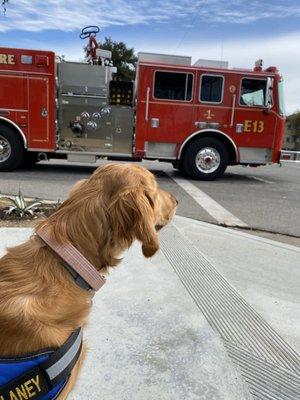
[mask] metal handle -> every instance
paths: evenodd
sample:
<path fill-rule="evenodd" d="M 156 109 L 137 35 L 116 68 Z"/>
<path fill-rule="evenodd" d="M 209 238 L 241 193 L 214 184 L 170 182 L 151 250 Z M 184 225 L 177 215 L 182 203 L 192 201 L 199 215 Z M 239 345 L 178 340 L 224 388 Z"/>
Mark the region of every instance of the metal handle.
<path fill-rule="evenodd" d="M 105 69 L 105 82 L 106 86 L 108 82 L 108 74 L 109 70 L 108 72 L 108 66 L 106 66 Z"/>
<path fill-rule="evenodd" d="M 235 109 L 235 105 L 236 95 L 234 94 L 232 98 L 233 99 L 232 104 L 232 109 L 231 116 L 230 127 L 232 127 L 234 122 Z"/>
<path fill-rule="evenodd" d="M 204 121 L 195 121 L 194 125 L 198 128 L 201 129 L 205 129 L 207 127 L 208 123 Z"/>
<path fill-rule="evenodd" d="M 145 120 L 148 121 L 149 119 L 149 107 L 150 91 L 150 87 L 148 87 L 147 90 L 146 101 L 146 105 Z"/>

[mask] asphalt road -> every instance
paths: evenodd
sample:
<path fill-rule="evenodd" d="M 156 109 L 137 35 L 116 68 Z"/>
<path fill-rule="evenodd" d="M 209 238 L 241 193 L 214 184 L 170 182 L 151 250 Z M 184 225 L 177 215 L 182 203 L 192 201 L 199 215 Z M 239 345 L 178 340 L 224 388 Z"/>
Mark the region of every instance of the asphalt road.
<path fill-rule="evenodd" d="M 285 163 L 282 167 L 275 165 L 256 168 L 229 167 L 223 178 L 213 182 L 193 181 L 184 180 L 168 163 L 147 162 L 141 163 L 155 173 L 160 184 L 164 188 L 172 192 L 180 200 L 177 214 L 198 220 L 216 224 L 237 225 L 246 229 L 254 229 L 260 235 L 275 238 L 277 234 L 297 237 L 295 238 L 276 239 L 300 246 L 300 164 Z M 20 186 L 22 193 L 26 196 L 54 200 L 63 200 L 74 183 L 78 180 L 89 176 L 95 169 L 95 165 L 76 165 L 63 161 L 39 162 L 33 169 L 20 170 L 9 173 L 0 173 L 0 194 L 17 194 Z M 98 164 L 107 163 L 101 160 Z"/>

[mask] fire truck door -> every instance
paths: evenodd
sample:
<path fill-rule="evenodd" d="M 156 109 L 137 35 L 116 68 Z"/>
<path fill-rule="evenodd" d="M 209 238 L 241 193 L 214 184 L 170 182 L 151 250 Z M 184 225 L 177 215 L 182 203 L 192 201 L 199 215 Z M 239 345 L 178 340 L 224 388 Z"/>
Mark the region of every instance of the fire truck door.
<path fill-rule="evenodd" d="M 267 85 L 268 81 L 267 79 L 244 77 L 241 80 L 240 91 L 236 99 L 236 108 L 234 118 L 232 125 L 239 148 L 241 162 L 245 162 L 262 163 L 270 161 L 271 154 L 271 150 L 274 144 L 274 138 L 276 126 L 276 114 L 272 111 L 273 105 L 272 92 Z"/>
<path fill-rule="evenodd" d="M 201 72 L 199 75 L 199 87 L 196 92 L 196 103 L 197 105 L 195 113 L 195 127 L 199 130 L 204 130 L 211 129 L 229 132 L 231 121 L 231 117 L 235 118 L 228 106 L 233 104 L 232 103 L 231 93 L 227 94 L 225 88 L 225 76 L 221 73 Z"/>
<path fill-rule="evenodd" d="M 146 156 L 150 158 L 160 158 L 171 159 L 176 157 L 176 147 L 191 133 L 194 108 L 193 99 L 193 88 L 195 77 L 193 73 L 186 72 L 181 70 L 177 72 L 170 71 L 156 70 L 152 76 L 154 82 L 147 84 L 145 119 L 147 126 L 145 142 L 145 148 Z"/>
<path fill-rule="evenodd" d="M 29 141 L 30 147 L 39 148 L 45 148 L 45 146 L 49 140 L 49 82 L 47 78 L 40 78 L 28 77 L 28 94 L 29 102 L 28 106 L 29 116 Z"/>

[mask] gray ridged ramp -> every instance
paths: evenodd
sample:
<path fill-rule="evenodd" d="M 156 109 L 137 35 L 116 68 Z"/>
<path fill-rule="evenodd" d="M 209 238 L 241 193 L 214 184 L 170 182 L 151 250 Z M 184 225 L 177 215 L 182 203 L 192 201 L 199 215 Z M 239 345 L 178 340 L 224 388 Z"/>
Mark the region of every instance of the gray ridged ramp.
<path fill-rule="evenodd" d="M 224 344 L 233 363 L 239 366 L 241 373 L 248 385 L 253 398 L 261 400 L 300 400 L 300 357 L 289 344 L 285 342 L 282 338 L 244 299 L 213 266 L 198 249 L 193 246 L 174 226 L 170 226 L 161 232 L 161 249 L 191 296 L 210 324 L 219 334 L 223 340 Z"/>

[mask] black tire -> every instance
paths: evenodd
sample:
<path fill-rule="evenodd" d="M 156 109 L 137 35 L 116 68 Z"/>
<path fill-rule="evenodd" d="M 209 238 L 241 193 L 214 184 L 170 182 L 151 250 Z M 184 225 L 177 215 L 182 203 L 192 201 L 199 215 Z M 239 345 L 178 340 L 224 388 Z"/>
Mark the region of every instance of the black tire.
<path fill-rule="evenodd" d="M 191 143 L 184 153 L 182 160 L 182 168 L 185 175 L 189 178 L 199 180 L 214 180 L 222 176 L 226 169 L 228 164 L 228 152 L 225 146 L 217 139 L 205 137 L 198 139 Z M 197 156 L 198 154 L 201 160 L 199 153 L 202 149 L 203 152 L 202 157 L 202 166 L 197 160 Z"/>
<path fill-rule="evenodd" d="M 23 160 L 24 156 L 24 147 L 20 137 L 18 133 L 14 129 L 4 125 L 0 125 L 0 171 L 11 171 L 15 169 L 20 165 Z"/>

